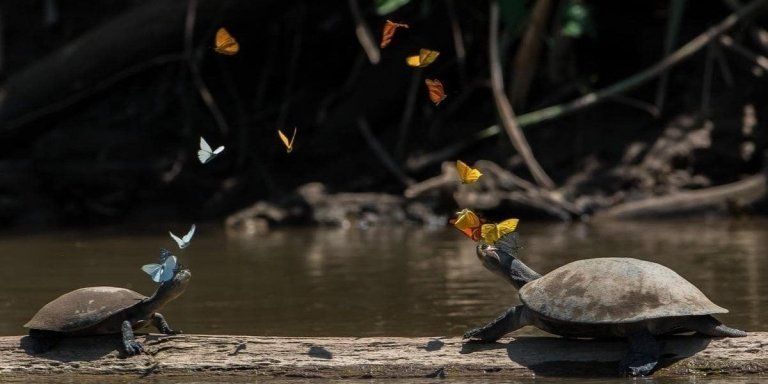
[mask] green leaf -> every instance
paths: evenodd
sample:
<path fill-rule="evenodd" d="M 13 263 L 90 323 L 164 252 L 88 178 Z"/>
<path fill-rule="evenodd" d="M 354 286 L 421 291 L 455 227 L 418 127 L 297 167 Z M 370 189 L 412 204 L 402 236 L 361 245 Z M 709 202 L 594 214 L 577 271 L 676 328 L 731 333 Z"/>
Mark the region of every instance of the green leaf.
<path fill-rule="evenodd" d="M 411 0 L 376 0 L 376 11 L 378 15 L 386 15 L 391 13 L 408 4 Z"/>

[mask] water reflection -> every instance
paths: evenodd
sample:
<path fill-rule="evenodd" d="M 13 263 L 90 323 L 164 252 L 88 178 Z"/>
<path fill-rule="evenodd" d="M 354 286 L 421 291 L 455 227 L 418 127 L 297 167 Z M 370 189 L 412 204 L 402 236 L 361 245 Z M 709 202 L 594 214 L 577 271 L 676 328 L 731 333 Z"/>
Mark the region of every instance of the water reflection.
<path fill-rule="evenodd" d="M 172 327 L 195 333 L 304 336 L 455 336 L 484 323 L 518 301 L 515 290 L 482 267 L 475 257 L 473 243 L 451 228 L 431 229 L 403 227 L 347 230 L 331 228 L 279 230 L 256 238 L 230 238 L 214 227 L 201 226 L 190 248 L 175 252 L 182 263 L 190 267 L 194 277 L 187 292 L 163 311 Z M 759 277 L 767 272 L 765 257 L 768 253 L 768 220 L 727 221 L 690 221 L 593 224 L 523 223 L 520 228 L 524 248 L 523 260 L 542 274 L 570 261 L 583 258 L 616 256 L 633 257 L 659 262 L 670 267 L 695 284 L 716 303 L 731 310 L 730 314 L 717 316 L 730 325 L 751 330 L 764 330 L 767 284 Z M 156 287 L 140 269 L 140 265 L 156 261 L 159 247 L 176 247 L 161 228 L 149 235 L 144 232 L 122 235 L 104 231 L 97 233 L 65 233 L 31 236 L 5 236 L 0 238 L 4 267 L 0 271 L 0 335 L 24 334 L 22 326 L 38 308 L 61 293 L 84 286 L 109 285 L 130 288 L 149 295 Z M 537 333 L 529 327 L 522 333 Z"/>

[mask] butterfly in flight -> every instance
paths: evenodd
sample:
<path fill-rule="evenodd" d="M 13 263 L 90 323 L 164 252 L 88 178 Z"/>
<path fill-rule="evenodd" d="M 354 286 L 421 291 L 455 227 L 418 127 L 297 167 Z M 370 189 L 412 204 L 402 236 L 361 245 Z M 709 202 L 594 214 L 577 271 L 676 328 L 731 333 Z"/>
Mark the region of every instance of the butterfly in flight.
<path fill-rule="evenodd" d="M 141 267 L 143 271 L 150 275 L 151 279 L 156 282 L 161 283 L 171 280 L 177 268 L 177 258 L 169 251 L 167 249 L 161 248 L 160 253 L 160 264 L 147 264 Z"/>
<path fill-rule="evenodd" d="M 406 24 L 400 23 L 395 23 L 387 19 L 383 29 L 382 39 L 380 44 L 380 48 L 384 48 L 389 45 L 398 27 L 400 27 L 408 29 L 410 27 Z"/>
<path fill-rule="evenodd" d="M 410 56 L 406 58 L 406 62 L 409 66 L 414 67 L 423 68 L 429 65 L 434 62 L 441 52 L 437 51 L 421 48 L 419 54 L 419 55 Z"/>
<path fill-rule="evenodd" d="M 200 148 L 198 151 L 198 156 L 199 160 L 203 165 L 209 162 L 219 155 L 220 153 L 224 151 L 225 146 L 220 146 L 213 151 L 209 144 L 205 141 L 202 136 L 200 139 Z"/>
<path fill-rule="evenodd" d="M 444 90 L 443 84 L 439 80 L 435 79 L 433 80 L 429 79 L 425 79 L 425 83 L 427 87 L 430 99 L 436 106 L 438 105 L 447 97 Z"/>
<path fill-rule="evenodd" d="M 482 238 L 481 227 L 485 221 L 477 216 L 474 212 L 468 209 L 464 209 L 456 214 L 458 218 L 452 219 L 448 222 L 452 225 L 466 236 L 473 240 L 477 241 Z"/>
<path fill-rule="evenodd" d="M 476 182 L 483 174 L 477 169 L 469 167 L 468 165 L 460 160 L 457 160 L 456 165 L 457 172 L 461 183 L 466 184 L 470 184 Z"/>
<path fill-rule="evenodd" d="M 284 144 L 286 148 L 286 153 L 291 153 L 293 149 L 293 146 L 295 138 L 297 132 L 297 128 L 295 126 L 293 134 L 291 139 L 289 140 L 285 134 L 283 134 L 281 130 L 277 130 L 279 137 Z"/>
<path fill-rule="evenodd" d="M 194 223 L 188 233 L 181 238 L 180 238 L 171 232 L 169 230 L 169 234 L 171 238 L 175 241 L 180 249 L 183 249 L 189 246 L 191 240 L 194 235 L 196 229 L 196 225 L 195 227 Z"/>
<path fill-rule="evenodd" d="M 496 243 L 501 237 L 507 234 L 511 233 L 515 231 L 519 221 L 518 219 L 513 218 L 511 219 L 505 220 L 497 224 L 493 223 L 489 224 L 483 224 L 481 228 L 481 237 L 487 244 L 492 245 Z"/>
<path fill-rule="evenodd" d="M 215 38 L 215 46 L 214 50 L 218 53 L 224 55 L 231 56 L 237 54 L 239 51 L 239 45 L 235 39 L 225 28 L 221 27 L 217 31 Z"/>

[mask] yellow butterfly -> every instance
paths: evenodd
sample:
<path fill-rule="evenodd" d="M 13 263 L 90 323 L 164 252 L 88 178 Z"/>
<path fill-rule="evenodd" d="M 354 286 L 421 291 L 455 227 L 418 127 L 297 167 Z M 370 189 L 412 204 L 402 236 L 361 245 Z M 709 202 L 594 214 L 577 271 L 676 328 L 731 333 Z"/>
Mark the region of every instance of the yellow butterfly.
<path fill-rule="evenodd" d="M 450 225 L 451 224 L 465 235 L 471 239 L 477 241 L 481 239 L 481 226 L 484 222 L 484 220 L 480 218 L 472 211 L 468 209 L 464 209 L 457 213 L 457 218 L 449 220 Z"/>
<path fill-rule="evenodd" d="M 407 64 L 412 67 L 424 68 L 434 62 L 438 56 L 439 56 L 440 52 L 432 50 L 421 48 L 419 54 L 420 55 L 411 56 L 407 57 L 406 60 Z"/>
<path fill-rule="evenodd" d="M 286 147 L 286 149 L 287 153 L 291 153 L 293 149 L 293 145 L 295 137 L 297 132 L 297 128 L 295 126 L 294 131 L 292 137 L 289 141 L 287 137 L 284 133 L 278 129 L 278 134 L 280 138 Z"/>
<path fill-rule="evenodd" d="M 481 236 L 484 241 L 488 244 L 492 245 L 502 237 L 507 234 L 514 232 L 518 224 L 519 220 L 512 218 L 514 219 L 509 219 L 497 224 L 483 224 L 481 227 Z"/>
<path fill-rule="evenodd" d="M 483 174 L 477 169 L 469 167 L 468 165 L 460 160 L 457 159 L 456 166 L 460 181 L 464 184 L 470 184 L 476 182 Z"/>
<path fill-rule="evenodd" d="M 239 45 L 233 36 L 232 37 L 225 28 L 221 27 L 217 31 L 215 39 L 215 46 L 214 50 L 218 53 L 229 56 L 237 54 L 239 50 Z"/>

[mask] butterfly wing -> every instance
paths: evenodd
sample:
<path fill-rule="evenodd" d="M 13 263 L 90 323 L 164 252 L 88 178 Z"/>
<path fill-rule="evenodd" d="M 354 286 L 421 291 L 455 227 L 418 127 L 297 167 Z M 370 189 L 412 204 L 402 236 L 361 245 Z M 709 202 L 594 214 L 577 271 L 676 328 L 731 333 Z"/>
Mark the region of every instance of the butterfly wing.
<path fill-rule="evenodd" d="M 442 83 L 436 79 L 433 80 L 429 79 L 425 79 L 425 83 L 427 87 L 430 99 L 435 105 L 439 105 L 446 97 Z"/>
<path fill-rule="evenodd" d="M 239 45 L 234 38 L 224 27 L 218 29 L 216 34 L 215 41 L 215 51 L 221 54 L 226 55 L 235 55 L 239 50 Z"/>
<path fill-rule="evenodd" d="M 509 219 L 497 224 L 483 224 L 481 228 L 481 236 L 483 240 L 487 243 L 492 245 L 496 243 L 501 238 L 505 235 L 514 232 L 516 228 L 519 221 L 518 219 Z"/>
<path fill-rule="evenodd" d="M 198 155 L 199 161 L 203 164 L 207 163 L 211 158 L 213 154 L 209 145 L 204 139 L 202 136 L 200 139 L 200 148 L 198 151 Z"/>
<path fill-rule="evenodd" d="M 177 263 L 177 258 L 174 256 L 169 256 L 166 260 L 162 265 L 162 270 L 160 274 L 158 282 L 165 282 L 173 278 L 175 271 Z"/>
<path fill-rule="evenodd" d="M 380 48 L 385 48 L 390 43 L 393 36 L 397 27 L 396 24 L 388 20 L 386 20 L 383 30 L 382 39 L 380 44 Z"/>
<path fill-rule="evenodd" d="M 412 67 L 420 67 L 420 57 L 419 55 L 416 55 L 412 56 L 408 56 L 406 59 L 407 66 L 408 65 Z"/>
<path fill-rule="evenodd" d="M 484 241 L 489 244 L 494 244 L 500 237 L 499 230 L 497 224 L 483 224 L 481 228 L 481 236 Z"/>
<path fill-rule="evenodd" d="M 465 163 L 460 160 L 457 160 L 456 166 L 460 181 L 464 184 L 468 184 L 476 182 L 483 174 L 478 170 L 470 167 Z"/>
<path fill-rule="evenodd" d="M 182 249 L 186 246 L 185 241 L 174 234 L 170 231 L 169 230 L 169 234 L 172 239 L 177 243 L 178 247 Z"/>
<path fill-rule="evenodd" d="M 294 130 L 293 138 L 289 140 L 286 135 L 282 133 L 282 131 L 278 129 L 277 131 L 280 138 L 284 145 L 285 145 L 287 153 L 291 153 L 292 152 L 293 140 L 294 138 L 295 140 L 296 131 L 296 127 Z"/>
<path fill-rule="evenodd" d="M 225 148 L 224 146 L 219 146 L 219 147 L 211 153 L 215 156 L 211 156 L 214 157 L 217 155 L 223 152 Z"/>
<path fill-rule="evenodd" d="M 475 213 L 468 209 L 464 209 L 456 214 L 458 214 L 457 218 L 449 221 L 455 228 L 471 239 L 477 241 L 482 237 L 480 232 L 482 221 Z"/>
<path fill-rule="evenodd" d="M 441 52 L 437 51 L 426 49 L 420 49 L 419 59 L 420 63 L 419 62 L 419 67 L 423 68 L 429 65 L 435 61 Z"/>
<path fill-rule="evenodd" d="M 173 254 L 168 250 L 164 248 L 161 248 L 160 251 L 160 264 L 164 263 L 167 259 L 173 256 Z"/>
<path fill-rule="evenodd" d="M 191 227 L 191 228 L 187 234 L 183 236 L 183 238 L 182 239 L 185 244 L 184 248 L 185 247 L 189 245 L 189 243 L 194 235 L 196 228 L 197 227 L 193 224 Z"/>
<path fill-rule="evenodd" d="M 498 224 L 499 231 L 500 233 L 500 237 L 515 231 L 517 226 L 519 222 L 519 219 L 513 218 L 504 221 Z"/>
<path fill-rule="evenodd" d="M 382 39 L 380 44 L 380 48 L 384 48 L 389 45 L 397 29 L 397 28 L 401 27 L 405 28 L 409 28 L 408 24 L 396 23 L 389 20 L 386 20 L 383 30 Z"/>
<path fill-rule="evenodd" d="M 162 272 L 162 268 L 163 268 L 161 264 L 147 264 L 142 266 L 142 270 L 149 275 L 150 275 L 151 279 L 156 282 L 160 282 L 160 280 Z"/>

